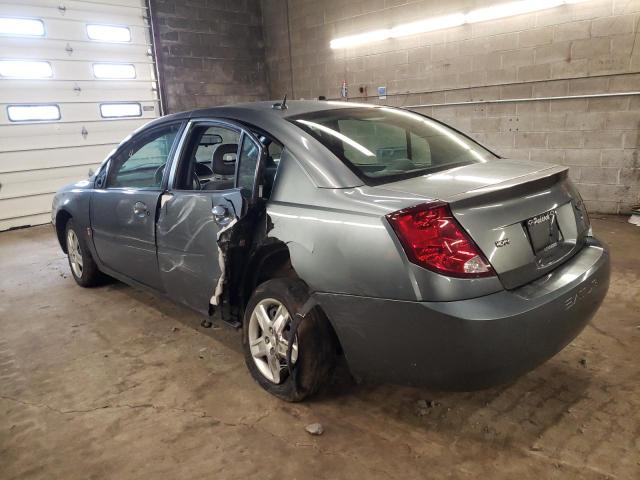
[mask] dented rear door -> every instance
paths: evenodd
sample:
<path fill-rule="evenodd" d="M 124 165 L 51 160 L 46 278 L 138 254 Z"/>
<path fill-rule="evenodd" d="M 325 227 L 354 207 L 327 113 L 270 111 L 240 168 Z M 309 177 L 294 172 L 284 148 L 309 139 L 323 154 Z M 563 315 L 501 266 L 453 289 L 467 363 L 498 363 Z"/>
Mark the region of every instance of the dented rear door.
<path fill-rule="evenodd" d="M 243 210 L 243 201 L 239 189 L 212 192 L 182 191 L 171 192 L 163 196 L 157 226 L 157 246 L 160 275 L 166 292 L 173 299 L 203 313 L 208 313 L 209 300 L 212 296 L 221 274 L 217 241 L 218 235 L 225 226 L 233 221 Z M 214 217 L 212 209 L 217 206 L 225 206 L 229 217 L 221 222 Z"/>
<path fill-rule="evenodd" d="M 221 233 L 232 228 L 247 212 L 255 194 L 254 183 L 263 153 L 260 143 L 239 125 L 225 121 L 191 121 L 181 141 L 180 154 L 175 157 L 168 189 L 161 198 L 156 230 L 158 263 L 164 288 L 169 297 L 196 310 L 206 314 L 219 282 L 225 282 L 225 268 L 228 263 L 218 244 Z M 218 184 L 209 189 L 205 183 L 186 189 L 180 189 L 180 172 L 190 161 L 193 165 L 194 151 L 190 142 L 204 128 L 216 126 L 236 131 L 238 135 L 237 144 L 237 158 L 235 162 L 235 172 L 230 185 Z"/>

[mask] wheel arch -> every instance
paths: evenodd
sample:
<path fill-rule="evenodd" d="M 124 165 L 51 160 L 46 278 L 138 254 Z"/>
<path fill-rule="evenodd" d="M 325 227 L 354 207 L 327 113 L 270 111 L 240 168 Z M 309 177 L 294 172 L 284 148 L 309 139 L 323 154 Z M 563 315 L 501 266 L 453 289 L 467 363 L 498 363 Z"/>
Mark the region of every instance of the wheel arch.
<path fill-rule="evenodd" d="M 244 273 L 242 277 L 239 299 L 242 309 L 244 309 L 256 287 L 268 280 L 275 278 L 300 278 L 291 263 L 291 259 L 289 249 L 284 243 L 279 242 L 274 244 L 258 246 L 252 253 L 244 269 Z"/>
<path fill-rule="evenodd" d="M 308 288 L 308 284 L 297 273 L 292 263 L 289 248 L 282 242 L 268 245 L 263 245 L 255 249 L 245 267 L 239 298 L 241 302 L 241 311 L 243 312 L 248 303 L 251 296 L 256 288 L 261 284 L 269 280 L 277 278 L 288 278 L 300 280 Z M 317 302 L 315 306 L 322 314 L 326 321 L 331 331 L 339 353 L 342 353 L 342 346 L 333 323 L 324 310 Z"/>
<path fill-rule="evenodd" d="M 74 217 L 66 210 L 62 209 L 57 212 L 56 216 L 55 225 L 57 237 L 61 248 L 66 255 L 67 251 L 65 235 L 66 226 L 69 220 Z"/>

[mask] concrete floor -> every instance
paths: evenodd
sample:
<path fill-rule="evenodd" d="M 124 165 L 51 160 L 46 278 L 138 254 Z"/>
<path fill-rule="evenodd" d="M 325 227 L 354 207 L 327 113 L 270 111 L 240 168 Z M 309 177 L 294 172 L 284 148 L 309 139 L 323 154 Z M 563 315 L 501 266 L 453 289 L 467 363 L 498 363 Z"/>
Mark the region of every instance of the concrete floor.
<path fill-rule="evenodd" d="M 394 386 L 357 386 L 342 378 L 323 395 L 305 404 L 286 404 L 266 394 L 253 382 L 244 366 L 238 333 L 228 328 L 202 330 L 197 316 L 173 304 L 117 283 L 94 289 L 80 289 L 71 278 L 66 260 L 48 226 L 0 233 L 0 479 L 48 479 L 139 478 L 168 479 L 205 478 L 401 478 L 536 478 L 640 478 L 640 230 L 619 217 L 593 219 L 595 232 L 611 245 L 614 265 L 611 289 L 600 312 L 579 338 L 549 362 L 510 385 L 473 393 L 450 393 Z M 327 429 L 322 437 L 310 437 L 303 426 L 320 420 Z M 420 399 L 438 402 L 422 416 L 415 411 Z"/>

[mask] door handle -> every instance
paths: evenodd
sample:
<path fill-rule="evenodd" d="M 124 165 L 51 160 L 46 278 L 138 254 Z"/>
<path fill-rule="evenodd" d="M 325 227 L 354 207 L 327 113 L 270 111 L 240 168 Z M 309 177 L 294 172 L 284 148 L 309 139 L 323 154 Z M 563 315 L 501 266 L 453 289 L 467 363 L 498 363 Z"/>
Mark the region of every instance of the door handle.
<path fill-rule="evenodd" d="M 220 226 L 225 226 L 230 223 L 231 219 L 228 208 L 222 205 L 216 205 L 212 208 L 212 212 L 215 222 Z"/>
<path fill-rule="evenodd" d="M 136 217 L 143 218 L 149 215 L 150 213 L 147 207 L 147 205 L 142 202 L 136 202 L 134 205 L 133 210 Z"/>

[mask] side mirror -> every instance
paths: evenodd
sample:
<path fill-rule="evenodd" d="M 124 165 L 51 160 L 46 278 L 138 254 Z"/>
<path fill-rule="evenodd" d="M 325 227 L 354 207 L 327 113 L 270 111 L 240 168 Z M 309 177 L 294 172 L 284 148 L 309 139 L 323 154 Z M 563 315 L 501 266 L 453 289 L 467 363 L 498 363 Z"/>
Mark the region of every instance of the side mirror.
<path fill-rule="evenodd" d="M 104 186 L 104 175 L 101 175 L 97 177 L 95 181 L 95 188 L 103 188 Z"/>

